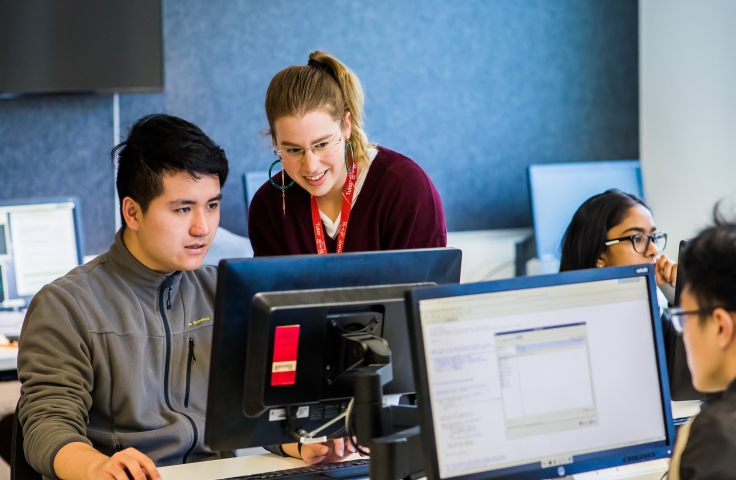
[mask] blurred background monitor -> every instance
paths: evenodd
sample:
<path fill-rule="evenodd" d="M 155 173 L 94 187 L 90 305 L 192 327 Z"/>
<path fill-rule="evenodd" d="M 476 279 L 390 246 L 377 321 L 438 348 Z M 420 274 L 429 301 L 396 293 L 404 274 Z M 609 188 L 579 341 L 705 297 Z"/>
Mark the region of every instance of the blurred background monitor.
<path fill-rule="evenodd" d="M 616 188 L 643 198 L 643 190 L 640 164 L 638 160 L 622 160 L 618 161 L 605 161 L 535 165 L 529 166 L 529 179 L 537 257 L 544 261 L 559 261 L 562 237 L 574 214 L 581 204 L 590 197 L 612 188 Z"/>
<path fill-rule="evenodd" d="M 160 0 L 0 0 L 0 94 L 10 95 L 32 93 L 83 92 L 153 92 L 163 90 L 162 10 Z"/>
<path fill-rule="evenodd" d="M 64 275 L 83 262 L 83 244 L 81 218 L 79 211 L 79 202 L 77 198 L 51 198 L 27 200 L 13 200 L 0 202 L 0 270 L 2 301 L 2 308 L 21 308 L 27 306 L 33 296 L 46 284 Z"/>

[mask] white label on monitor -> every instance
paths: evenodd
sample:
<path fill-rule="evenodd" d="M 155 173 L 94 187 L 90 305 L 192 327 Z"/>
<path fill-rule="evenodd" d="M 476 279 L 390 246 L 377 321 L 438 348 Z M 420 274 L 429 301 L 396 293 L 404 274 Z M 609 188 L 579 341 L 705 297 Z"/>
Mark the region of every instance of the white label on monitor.
<path fill-rule="evenodd" d="M 73 212 L 71 208 L 53 208 L 45 210 L 14 212 L 9 214 L 17 295 L 22 296 L 34 295 L 43 286 L 64 275 L 78 265 L 78 259 Z"/>
<path fill-rule="evenodd" d="M 278 408 L 269 410 L 269 421 L 281 421 L 287 419 L 286 409 L 282 408 Z M 301 406 L 297 408 L 296 417 L 297 419 L 308 418 L 310 409 L 309 406 Z"/>
<path fill-rule="evenodd" d="M 626 283 L 612 280 L 420 301 L 420 310 L 440 477 L 447 478 L 529 464 L 552 464 L 587 453 L 665 440 L 665 428 L 646 278 L 640 277 Z"/>

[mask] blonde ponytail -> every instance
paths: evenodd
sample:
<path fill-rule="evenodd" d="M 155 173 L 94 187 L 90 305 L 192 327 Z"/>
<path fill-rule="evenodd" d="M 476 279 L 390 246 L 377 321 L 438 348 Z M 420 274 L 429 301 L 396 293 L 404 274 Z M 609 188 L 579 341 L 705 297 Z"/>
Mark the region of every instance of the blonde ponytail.
<path fill-rule="evenodd" d="M 315 51 L 309 54 L 309 64 L 305 66 L 290 66 L 275 75 L 268 87 L 265 104 L 266 113 L 273 142 L 276 143 L 274 126 L 277 119 L 287 116 L 301 116 L 319 109 L 327 110 L 334 120 L 342 123 L 345 113 L 349 112 L 352 120 L 352 128 L 349 140 L 352 146 L 355 159 L 364 166 L 368 159 L 368 148 L 376 145 L 369 142 L 362 123 L 363 119 L 364 93 L 357 75 L 336 58 L 325 52 Z"/>

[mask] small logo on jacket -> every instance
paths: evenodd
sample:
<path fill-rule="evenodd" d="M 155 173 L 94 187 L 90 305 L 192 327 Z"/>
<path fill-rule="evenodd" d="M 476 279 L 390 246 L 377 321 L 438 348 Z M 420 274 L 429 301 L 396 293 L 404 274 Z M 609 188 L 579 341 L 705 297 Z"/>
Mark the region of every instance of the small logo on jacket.
<path fill-rule="evenodd" d="M 198 325 L 202 323 L 210 321 L 212 319 L 209 317 L 204 317 L 199 319 L 188 323 L 189 328 L 190 327 Z"/>

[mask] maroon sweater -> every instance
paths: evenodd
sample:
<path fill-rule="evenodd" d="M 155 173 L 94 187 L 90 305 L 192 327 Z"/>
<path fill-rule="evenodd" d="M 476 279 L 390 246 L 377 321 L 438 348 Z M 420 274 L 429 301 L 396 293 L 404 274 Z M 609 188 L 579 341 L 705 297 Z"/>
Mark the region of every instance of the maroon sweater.
<path fill-rule="evenodd" d="M 378 154 L 372 162 L 364 183 L 351 211 L 344 248 L 345 252 L 372 251 L 438 247 L 445 247 L 447 240 L 444 213 L 439 195 L 426 173 L 412 160 L 398 153 L 379 147 Z M 286 217 L 283 213 L 281 191 L 267 181 L 256 193 L 250 205 L 248 229 L 255 256 L 267 256 L 317 253 L 311 217 L 310 194 L 297 184 L 286 190 Z M 336 252 L 336 240 L 325 235 L 328 252 Z M 277 184 L 281 184 L 281 172 L 273 177 Z M 286 174 L 286 185 L 292 180 Z"/>

